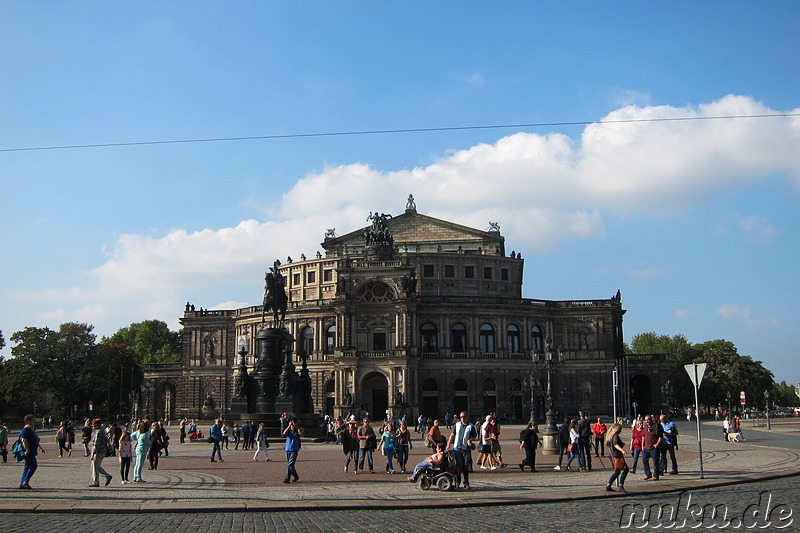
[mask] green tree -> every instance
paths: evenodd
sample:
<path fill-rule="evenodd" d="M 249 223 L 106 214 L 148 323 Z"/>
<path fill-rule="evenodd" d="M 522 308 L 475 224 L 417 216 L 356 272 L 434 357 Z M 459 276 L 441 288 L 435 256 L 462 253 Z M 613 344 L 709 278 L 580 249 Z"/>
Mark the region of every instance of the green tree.
<path fill-rule="evenodd" d="M 140 365 L 155 363 L 166 363 L 177 362 L 181 359 L 182 346 L 180 333 L 170 331 L 165 322 L 156 320 L 149 320 L 138 323 L 134 323 L 127 327 L 122 328 L 108 338 L 103 338 L 101 342 L 105 344 L 118 344 L 126 346 L 128 351 L 136 362 Z"/>
<path fill-rule="evenodd" d="M 783 407 L 795 407 L 800 406 L 800 398 L 797 396 L 795 387 L 786 383 L 784 380 L 779 384 L 775 384 L 771 393 L 771 397 L 776 405 Z"/>
<path fill-rule="evenodd" d="M 62 415 L 68 405 L 86 398 L 89 391 L 96 387 L 91 371 L 95 354 L 95 336 L 92 332 L 94 326 L 78 323 L 64 323 L 57 332 L 46 328 L 29 327 L 12 335 L 11 340 L 17 343 L 12 349 L 13 360 L 8 361 L 3 365 L 10 367 L 5 375 L 8 388 L 3 393 L 18 398 L 20 403 L 19 408 L 32 409 L 33 401 L 37 402 L 39 412 L 60 410 Z"/>
<path fill-rule="evenodd" d="M 5 340 L 3 336 L 2 330 L 0 330 L 0 350 L 5 347 Z"/>
<path fill-rule="evenodd" d="M 635 336 L 632 341 L 631 346 L 632 353 L 641 354 L 666 354 L 668 373 L 672 384 L 673 396 L 672 405 L 679 407 L 693 404 L 694 398 L 693 385 L 684 369 L 684 365 L 691 363 L 695 353 L 693 345 L 685 336 L 678 334 L 671 337 L 667 335 L 660 335 L 654 332 L 647 332 Z"/>

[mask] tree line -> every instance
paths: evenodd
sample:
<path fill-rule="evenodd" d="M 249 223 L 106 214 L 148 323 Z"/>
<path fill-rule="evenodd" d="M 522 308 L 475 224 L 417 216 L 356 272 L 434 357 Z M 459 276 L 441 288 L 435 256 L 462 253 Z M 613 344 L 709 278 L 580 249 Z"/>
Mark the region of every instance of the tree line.
<path fill-rule="evenodd" d="M 760 409 L 765 407 L 765 392 L 769 392 L 770 404 L 788 407 L 800 405 L 795 389 L 784 381 L 776 385 L 772 373 L 761 362 L 746 355 L 740 355 L 734 343 L 722 339 L 693 344 L 682 334 L 671 336 L 649 332 L 636 335 L 629 346 L 624 346 L 627 354 L 665 354 L 672 388 L 672 407 L 681 408 L 694 405 L 694 388 L 683 365 L 706 362 L 707 366 L 700 390 L 701 403 L 710 407 L 722 406 L 727 408 L 729 396 L 733 409 L 740 407 L 740 391 L 746 392 L 746 407 Z"/>
<path fill-rule="evenodd" d="M 28 327 L 11 335 L 10 339 L 14 344 L 10 358 L 0 358 L 0 412 L 5 416 L 19 416 L 32 412 L 37 416 L 52 415 L 58 419 L 80 419 L 90 414 L 103 418 L 132 413 L 133 402 L 140 398 L 143 365 L 153 363 L 166 363 L 179 361 L 181 352 L 181 333 L 169 331 L 166 322 L 149 320 L 122 328 L 109 337 L 103 337 L 98 341 L 92 325 L 74 322 L 64 323 L 56 331 L 46 327 Z M 5 340 L 0 331 L 0 350 L 5 346 Z"/>

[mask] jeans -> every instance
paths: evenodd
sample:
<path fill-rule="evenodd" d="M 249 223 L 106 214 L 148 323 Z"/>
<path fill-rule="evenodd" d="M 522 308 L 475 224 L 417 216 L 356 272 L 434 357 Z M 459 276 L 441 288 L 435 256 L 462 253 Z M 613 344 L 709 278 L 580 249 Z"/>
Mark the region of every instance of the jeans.
<path fill-rule="evenodd" d="M 142 472 L 144 464 L 146 460 L 147 450 L 136 450 L 136 462 L 134 466 L 134 480 L 142 480 Z"/>
<path fill-rule="evenodd" d="M 265 461 L 269 461 L 268 452 L 267 453 L 266 442 L 262 447 L 262 445 L 261 441 L 256 441 L 256 448 L 255 452 L 253 456 L 253 460 L 257 460 L 259 452 L 263 450 L 263 453 Z"/>
<path fill-rule="evenodd" d="M 672 466 L 670 473 L 673 474 L 677 474 L 678 470 L 677 463 L 675 455 L 675 445 L 666 445 L 662 444 L 662 449 L 660 454 L 662 458 L 660 462 L 662 467 L 661 471 L 662 473 L 666 472 L 667 460 L 667 454 L 668 454 Z"/>
<path fill-rule="evenodd" d="M 658 448 L 651 448 L 647 449 L 643 449 L 641 454 L 645 477 L 652 477 L 655 479 L 659 479 L 659 471 L 658 473 L 659 465 L 658 466 L 659 458 L 659 452 Z M 653 469 L 655 475 L 652 475 L 649 463 L 651 457 L 653 461 Z"/>
<path fill-rule="evenodd" d="M 215 454 L 218 455 L 220 461 L 222 461 L 221 450 L 220 441 L 216 440 L 214 440 L 211 456 L 211 461 L 215 461 Z"/>
<path fill-rule="evenodd" d="M 132 457 L 121 457 L 120 468 L 120 472 L 121 480 L 128 481 L 129 474 L 131 462 Z"/>
<path fill-rule="evenodd" d="M 567 469 L 569 469 L 571 463 L 577 456 L 580 470 L 585 468 L 584 457 L 580 451 L 574 449 L 579 445 L 573 445 L 573 451 L 569 453 L 569 458 L 566 464 Z"/>
<path fill-rule="evenodd" d="M 92 483 L 99 484 L 99 476 L 102 475 L 107 478 L 110 478 L 111 476 L 101 465 L 103 460 L 106 456 L 103 454 L 95 454 L 94 458 L 91 462 Z"/>
<path fill-rule="evenodd" d="M 371 449 L 361 448 L 359 454 L 359 458 L 358 469 L 363 471 L 364 467 L 364 460 L 366 456 L 368 462 L 369 470 L 372 471 L 374 470 L 373 459 L 373 454 Z"/>
<path fill-rule="evenodd" d="M 354 449 L 347 453 L 346 458 L 345 468 L 346 470 L 352 461 L 354 466 L 354 470 L 358 471 L 358 465 L 359 453 L 358 449 Z"/>
<path fill-rule="evenodd" d="M 293 476 L 295 480 L 299 479 L 295 466 L 298 454 L 298 451 L 286 451 L 287 469 L 286 480 L 290 480 Z"/>
<path fill-rule="evenodd" d="M 405 444 L 401 444 L 397 451 L 396 458 L 399 466 L 401 470 L 405 471 L 407 462 L 409 457 L 409 445 Z"/>
<path fill-rule="evenodd" d="M 632 465 L 630 469 L 631 472 L 634 473 L 636 472 L 636 468 L 640 457 L 641 451 L 640 449 L 634 449 L 633 452 Z"/>
<path fill-rule="evenodd" d="M 385 451 L 387 461 L 386 464 L 386 472 L 393 472 L 394 470 L 393 462 L 393 458 L 395 454 L 394 449 L 389 449 Z"/>
<path fill-rule="evenodd" d="M 465 485 L 469 485 L 469 474 L 472 468 L 471 452 L 468 450 L 464 450 L 457 448 L 455 450 L 455 457 L 458 468 L 461 473 Z M 459 483 L 460 479 L 458 479 Z"/>
<path fill-rule="evenodd" d="M 38 467 L 38 461 L 36 456 L 26 456 L 22 473 L 21 484 L 28 483 Z"/>

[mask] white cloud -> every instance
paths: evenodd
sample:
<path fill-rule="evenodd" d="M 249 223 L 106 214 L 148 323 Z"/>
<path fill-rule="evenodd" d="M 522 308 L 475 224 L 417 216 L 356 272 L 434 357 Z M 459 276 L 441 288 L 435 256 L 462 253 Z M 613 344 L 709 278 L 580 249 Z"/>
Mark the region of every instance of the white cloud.
<path fill-rule="evenodd" d="M 676 309 L 675 313 L 675 317 L 680 320 L 687 320 L 692 319 L 697 316 L 697 312 L 693 310 L 689 309 Z"/>
<path fill-rule="evenodd" d="M 725 116 L 775 113 L 749 97 L 728 96 L 699 107 L 627 106 L 586 127 L 578 141 L 559 133 L 515 133 L 492 143 L 449 152 L 429 166 L 397 170 L 378 170 L 362 162 L 330 167 L 304 176 L 284 195 L 265 221 L 246 220 L 233 227 L 188 232 L 178 228 L 159 238 L 133 234 L 121 235 L 105 263 L 84 274 L 82 282 L 67 290 L 43 290 L 24 296 L 44 301 L 71 302 L 74 310 L 48 311 L 91 321 L 118 314 L 123 306 L 129 314 L 142 313 L 133 320 L 156 317 L 167 320 L 183 307 L 182 295 L 243 282 L 258 287 L 264 271 L 276 257 L 314 255 L 327 228 L 336 227 L 339 235 L 363 226 L 368 211 L 401 212 L 408 194 L 412 192 L 422 213 L 485 229 L 489 220 L 498 221 L 509 243 L 522 250 L 546 250 L 568 239 L 582 239 L 605 235 L 604 212 L 646 212 L 684 208 L 744 181 L 754 181 L 775 173 L 784 173 L 800 183 L 800 158 L 795 151 L 800 142 L 800 118 L 619 123 L 614 121 L 662 118 Z M 763 240 L 775 233 L 765 218 L 743 219 L 742 230 Z M 755 322 L 748 307 L 726 306 L 718 311 L 722 317 Z M 640 278 L 660 275 L 657 268 L 644 268 L 629 274 Z M 216 299 L 221 304 L 229 295 Z"/>
<path fill-rule="evenodd" d="M 737 304 L 727 304 L 716 311 L 720 316 L 726 319 L 741 321 L 744 326 L 751 330 L 760 330 L 779 326 L 782 322 L 777 318 L 754 318 L 752 310 L 749 306 Z"/>
<path fill-rule="evenodd" d="M 758 217 L 752 216 L 743 218 L 740 222 L 740 226 L 746 237 L 751 244 L 770 244 L 778 231 L 772 226 L 767 217 Z"/>

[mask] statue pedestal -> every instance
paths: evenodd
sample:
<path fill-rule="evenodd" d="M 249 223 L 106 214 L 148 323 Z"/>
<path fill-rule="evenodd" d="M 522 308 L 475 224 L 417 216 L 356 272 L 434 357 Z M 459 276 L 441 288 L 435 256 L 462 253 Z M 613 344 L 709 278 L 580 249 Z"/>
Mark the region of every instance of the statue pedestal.
<path fill-rule="evenodd" d="M 541 453 L 544 455 L 558 455 L 560 449 L 558 439 L 558 432 L 553 433 L 549 432 L 542 432 L 542 449 Z"/>

